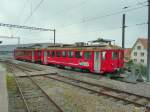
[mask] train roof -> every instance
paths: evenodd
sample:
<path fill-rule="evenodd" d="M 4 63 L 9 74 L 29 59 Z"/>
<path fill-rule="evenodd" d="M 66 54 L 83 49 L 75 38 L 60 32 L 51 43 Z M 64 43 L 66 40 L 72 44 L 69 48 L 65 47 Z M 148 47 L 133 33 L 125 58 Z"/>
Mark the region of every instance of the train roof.
<path fill-rule="evenodd" d="M 45 49 L 47 50 L 54 50 L 52 49 L 57 50 L 108 50 L 106 49 L 110 50 L 117 49 L 123 49 L 121 47 L 109 45 L 110 46 L 80 46 L 82 47 L 77 46 L 73 46 L 59 47 L 49 47 Z"/>
<path fill-rule="evenodd" d="M 17 48 L 14 50 L 41 50 L 41 48 L 27 48 L 23 47 L 21 48 Z"/>
<path fill-rule="evenodd" d="M 39 47 L 20 47 L 15 50 L 43 50 L 41 49 L 50 50 L 91 50 L 89 51 L 94 50 L 111 50 L 115 49 L 113 50 L 119 49 L 123 49 L 121 47 L 114 45 L 91 45 L 77 46 L 73 44 L 64 44 L 60 45 L 52 45 L 45 48 Z"/>

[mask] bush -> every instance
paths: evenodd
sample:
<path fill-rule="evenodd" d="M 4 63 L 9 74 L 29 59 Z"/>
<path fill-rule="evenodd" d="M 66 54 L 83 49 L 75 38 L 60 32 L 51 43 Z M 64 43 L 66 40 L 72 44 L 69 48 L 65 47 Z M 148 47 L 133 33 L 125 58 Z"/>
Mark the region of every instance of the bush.
<path fill-rule="evenodd" d="M 146 76 L 147 72 L 147 67 L 141 64 L 134 64 L 133 69 L 136 69 L 134 70 L 139 71 L 137 72 L 143 76 Z"/>

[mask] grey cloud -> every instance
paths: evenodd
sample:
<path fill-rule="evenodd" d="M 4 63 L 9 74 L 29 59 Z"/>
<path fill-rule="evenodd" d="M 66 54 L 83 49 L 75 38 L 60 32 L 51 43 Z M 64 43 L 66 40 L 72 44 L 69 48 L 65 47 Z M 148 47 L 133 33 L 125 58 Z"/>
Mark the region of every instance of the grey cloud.
<path fill-rule="evenodd" d="M 116 43 L 121 44 L 121 29 L 116 29 L 121 27 L 122 14 L 117 15 L 104 18 L 100 18 L 93 20 L 80 24 L 81 21 L 85 21 L 90 18 L 100 16 L 106 15 L 117 11 L 121 11 L 123 7 L 128 6 L 134 6 L 137 4 L 136 0 L 74 0 L 76 1 L 70 0 L 45 0 L 38 9 L 32 16 L 26 24 L 26 25 L 33 26 L 51 28 L 53 27 L 56 28 L 56 37 L 57 42 L 64 42 L 62 43 L 81 41 L 86 41 L 95 39 L 99 37 L 114 39 L 116 40 Z M 26 19 L 30 14 L 31 8 L 31 1 L 32 1 L 32 10 L 40 1 L 40 0 L 4 0 L 0 0 L 0 4 L 3 4 L 0 10 L 0 22 L 3 22 L 15 24 L 23 24 Z M 54 42 L 51 40 L 53 37 L 53 33 L 47 32 L 41 32 L 21 30 L 21 32 L 15 33 L 19 29 L 15 29 L 13 35 L 20 36 L 22 43 L 41 42 Z M 140 26 L 133 28 L 127 28 L 126 33 L 126 46 L 131 47 L 135 40 L 139 37 L 147 36 L 147 29 L 146 25 L 142 25 L 144 26 Z M 135 25 L 135 24 L 147 21 L 147 8 L 143 8 L 138 10 L 127 13 L 127 22 L 126 20 L 127 25 Z M 9 31 L 7 31 L 4 35 L 8 35 Z M 5 44 L 10 43 L 15 43 L 6 41 Z M 142 3 L 145 0 L 141 0 Z M 0 32 L 0 35 L 4 34 Z"/>

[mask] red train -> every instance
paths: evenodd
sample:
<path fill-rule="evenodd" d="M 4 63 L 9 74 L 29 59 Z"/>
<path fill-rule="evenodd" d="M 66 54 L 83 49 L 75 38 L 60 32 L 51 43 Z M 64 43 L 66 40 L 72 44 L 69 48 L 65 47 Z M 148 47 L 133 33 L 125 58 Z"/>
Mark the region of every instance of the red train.
<path fill-rule="evenodd" d="M 41 62 L 41 49 L 29 48 L 18 48 L 14 50 L 14 57 L 16 60 L 20 60 L 34 62 Z"/>
<path fill-rule="evenodd" d="M 14 50 L 14 58 L 18 60 L 22 60 L 34 62 L 40 62 L 45 65 L 50 64 L 58 65 L 62 67 L 68 67 L 84 69 L 91 71 L 89 72 L 98 73 L 111 73 L 122 68 L 123 68 L 124 62 L 124 57 L 123 59 L 124 54 L 124 50 L 120 48 L 115 48 L 111 45 L 109 46 L 84 46 L 80 47 L 74 46 L 53 46 L 45 48 L 18 48 Z"/>

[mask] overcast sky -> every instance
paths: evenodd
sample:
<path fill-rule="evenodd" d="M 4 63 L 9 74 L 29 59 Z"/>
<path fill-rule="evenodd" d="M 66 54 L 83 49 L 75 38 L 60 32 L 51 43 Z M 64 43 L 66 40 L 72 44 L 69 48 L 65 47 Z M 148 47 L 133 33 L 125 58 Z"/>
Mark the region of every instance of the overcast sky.
<path fill-rule="evenodd" d="M 0 23 L 5 23 L 23 25 L 39 27 L 46 28 L 56 29 L 56 42 L 61 43 L 72 43 L 81 41 L 86 42 L 90 40 L 94 40 L 98 38 L 98 37 L 106 39 L 111 39 L 116 40 L 116 44 L 121 45 L 121 41 L 122 13 L 115 14 L 119 12 L 125 11 L 126 15 L 126 26 L 128 26 L 126 29 L 126 47 L 132 47 L 132 46 L 137 38 L 142 37 L 147 38 L 147 24 L 138 25 L 142 23 L 147 23 L 148 19 L 147 18 L 147 6 L 146 0 L 0 0 Z M 26 43 L 47 42 L 53 42 L 53 32 L 45 32 L 17 29 L 0 27 L 0 36 L 9 36 L 13 35 L 21 38 L 21 43 Z M 17 40 L 13 39 L 1 39 L 3 42 L 3 44 L 13 44 L 17 43 Z M 129 8 L 123 8 L 127 6 Z"/>

